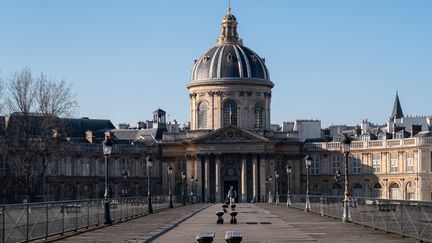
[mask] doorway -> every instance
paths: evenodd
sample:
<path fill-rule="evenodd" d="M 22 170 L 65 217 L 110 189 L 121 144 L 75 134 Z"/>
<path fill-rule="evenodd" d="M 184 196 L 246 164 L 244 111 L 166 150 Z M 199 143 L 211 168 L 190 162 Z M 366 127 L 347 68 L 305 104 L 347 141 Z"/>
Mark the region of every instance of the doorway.
<path fill-rule="evenodd" d="M 224 181 L 224 189 L 223 191 L 224 199 L 226 199 L 227 193 L 232 185 L 237 194 L 237 197 L 235 198 L 235 202 L 238 203 L 239 196 L 238 183 L 239 185 L 238 181 L 234 180 L 228 180 Z"/>

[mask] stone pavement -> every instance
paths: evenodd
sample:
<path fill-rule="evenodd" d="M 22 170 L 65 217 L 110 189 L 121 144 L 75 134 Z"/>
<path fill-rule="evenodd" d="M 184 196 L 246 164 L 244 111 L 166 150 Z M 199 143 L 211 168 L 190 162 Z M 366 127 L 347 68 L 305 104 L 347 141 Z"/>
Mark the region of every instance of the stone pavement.
<path fill-rule="evenodd" d="M 217 219 L 215 212 L 221 210 L 221 204 L 197 204 L 165 211 L 84 233 L 62 240 L 66 242 L 168 242 L 173 243 L 196 242 L 195 235 L 201 231 L 214 231 L 216 236 L 214 242 L 225 242 L 224 237 L 226 231 L 231 230 L 241 231 L 244 237 L 242 242 L 373 242 L 415 242 L 415 240 L 350 223 L 343 223 L 339 220 L 321 216 L 311 213 L 306 213 L 301 210 L 281 206 L 262 204 L 237 204 L 238 218 L 238 223 L 234 225 L 229 224 L 229 215 L 224 215 L 225 224 L 220 225 L 215 223 Z"/>

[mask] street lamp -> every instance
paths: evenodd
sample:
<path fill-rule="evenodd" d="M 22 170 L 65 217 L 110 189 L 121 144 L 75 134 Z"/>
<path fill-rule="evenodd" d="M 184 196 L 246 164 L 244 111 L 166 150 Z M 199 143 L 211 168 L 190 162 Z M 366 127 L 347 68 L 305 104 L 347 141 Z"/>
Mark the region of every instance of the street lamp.
<path fill-rule="evenodd" d="M 186 204 L 185 195 L 186 197 L 186 184 L 185 182 L 186 176 L 185 172 L 182 172 L 182 188 L 183 186 L 182 191 L 182 203 L 184 207 Z"/>
<path fill-rule="evenodd" d="M 169 207 L 172 208 L 173 208 L 172 194 L 171 189 L 171 178 L 173 171 L 173 169 L 170 165 L 167 169 L 168 175 L 168 181 L 169 197 Z"/>
<path fill-rule="evenodd" d="M 341 175 L 340 168 L 338 168 L 334 177 L 335 183 L 335 188 L 337 191 L 337 196 L 339 196 L 339 191 L 340 187 L 339 182 Z"/>
<path fill-rule="evenodd" d="M 127 191 L 127 181 L 128 173 L 126 169 L 122 175 L 123 179 L 123 183 L 122 196 L 127 196 L 128 192 Z"/>
<path fill-rule="evenodd" d="M 290 189 L 290 178 L 292 171 L 292 167 L 289 165 L 286 166 L 287 178 L 287 185 L 288 183 L 287 188 L 288 188 L 287 191 L 287 207 L 291 207 Z"/>
<path fill-rule="evenodd" d="M 190 192 L 191 198 L 190 198 L 191 200 L 191 204 L 195 203 L 194 202 L 194 184 L 195 180 L 194 176 L 192 176 L 190 177 L 191 185 L 191 194 Z"/>
<path fill-rule="evenodd" d="M 150 170 L 153 164 L 153 160 L 151 156 L 148 156 L 146 159 L 147 171 L 148 183 L 147 181 L 148 187 L 148 214 L 153 213 L 152 202 L 150 187 Z"/>
<path fill-rule="evenodd" d="M 104 206 L 105 224 L 112 224 L 112 221 L 110 213 L 109 197 L 108 180 L 108 158 L 110 157 L 112 150 L 113 143 L 112 142 L 108 136 L 106 136 L 105 139 L 102 144 L 103 152 L 103 154 L 105 158 L 105 185 L 104 202 Z"/>
<path fill-rule="evenodd" d="M 266 198 L 268 195 L 268 185 L 269 181 L 268 178 L 269 177 L 265 178 L 265 191 L 264 200 L 263 198 L 264 202 L 267 201 Z"/>
<path fill-rule="evenodd" d="M 306 193 L 306 199 L 305 212 L 309 212 L 310 210 L 310 199 L 309 182 L 309 171 L 312 163 L 312 159 L 308 154 L 305 159 L 306 169 L 307 176 Z"/>
<path fill-rule="evenodd" d="M 277 206 L 279 204 L 279 200 L 278 181 L 279 175 L 280 175 L 278 171 L 276 169 L 275 174 L 275 193 L 276 197 L 275 202 Z"/>
<path fill-rule="evenodd" d="M 350 149 L 351 139 L 346 133 L 341 143 L 341 147 L 343 154 L 344 152 L 345 160 L 345 186 L 344 199 L 343 203 L 344 207 L 342 219 L 343 223 L 351 220 L 351 217 L 349 209 L 349 194 L 350 196 L 348 189 L 349 185 L 348 172 L 348 165 L 349 155 Z"/>
<path fill-rule="evenodd" d="M 269 200 L 268 202 L 269 204 L 273 203 L 273 200 L 271 192 L 271 187 L 272 177 L 271 174 L 268 178 L 269 184 L 269 197 L 268 201 Z"/>

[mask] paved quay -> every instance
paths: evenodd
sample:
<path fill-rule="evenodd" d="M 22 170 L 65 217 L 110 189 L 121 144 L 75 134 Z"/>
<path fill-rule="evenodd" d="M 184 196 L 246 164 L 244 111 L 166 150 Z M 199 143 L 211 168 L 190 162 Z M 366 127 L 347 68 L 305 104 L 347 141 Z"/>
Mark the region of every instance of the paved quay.
<path fill-rule="evenodd" d="M 243 235 L 243 242 L 363 242 L 415 242 L 415 240 L 354 224 L 350 223 L 343 223 L 339 220 L 310 213 L 306 213 L 302 210 L 267 204 L 237 204 L 238 217 L 238 223 L 234 225 L 229 224 L 230 215 L 224 215 L 224 225 L 216 224 L 216 212 L 221 210 L 221 205 L 198 204 L 169 210 L 121 223 L 84 233 L 64 239 L 60 242 L 172 242 L 196 242 L 195 235 L 201 231 L 215 231 L 214 243 L 224 242 L 225 232 L 230 230 L 241 231 Z"/>

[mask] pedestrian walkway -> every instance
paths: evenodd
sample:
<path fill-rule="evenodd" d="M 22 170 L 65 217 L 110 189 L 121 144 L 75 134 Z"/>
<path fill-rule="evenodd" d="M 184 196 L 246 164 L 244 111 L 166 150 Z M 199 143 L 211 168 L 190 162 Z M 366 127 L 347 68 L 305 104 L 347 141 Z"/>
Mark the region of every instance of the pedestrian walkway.
<path fill-rule="evenodd" d="M 173 243 L 196 242 L 195 238 L 196 234 L 202 231 L 215 231 L 214 243 L 225 242 L 224 237 L 226 231 L 234 230 L 243 232 L 243 242 L 367 242 L 415 242 L 415 240 L 373 229 L 351 223 L 343 223 L 339 220 L 310 213 L 306 213 L 302 210 L 267 204 L 237 204 L 238 218 L 238 223 L 234 225 L 229 224 L 230 215 L 224 214 L 225 224 L 216 224 L 217 217 L 215 213 L 221 210 L 221 205 L 197 204 L 165 211 L 111 226 L 98 229 L 65 239 L 61 242 L 168 242 Z"/>

